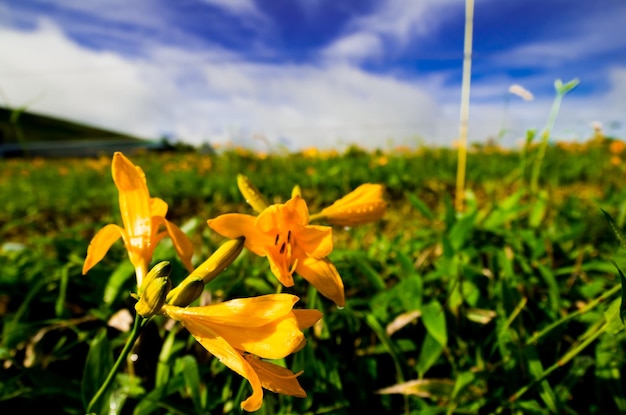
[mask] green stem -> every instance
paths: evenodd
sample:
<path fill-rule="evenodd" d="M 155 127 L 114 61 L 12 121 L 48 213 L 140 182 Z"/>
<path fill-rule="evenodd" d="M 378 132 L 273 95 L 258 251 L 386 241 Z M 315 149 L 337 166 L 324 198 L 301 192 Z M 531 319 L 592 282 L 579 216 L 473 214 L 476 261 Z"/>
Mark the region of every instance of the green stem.
<path fill-rule="evenodd" d="M 538 155 L 534 165 L 531 178 L 530 189 L 533 196 L 537 194 L 539 177 L 543 160 L 545 156 L 551 134 L 563 99 L 566 93 L 575 88 L 578 83 L 578 79 L 574 79 L 564 85 L 559 79 L 555 83 L 556 95 L 550 112 L 549 117 L 541 137 L 542 141 L 541 141 Z"/>
<path fill-rule="evenodd" d="M 539 332 L 535 334 L 524 343 L 527 345 L 536 344 L 540 338 L 544 336 L 551 331 L 562 324 L 580 315 L 587 313 L 601 303 L 602 303 L 612 296 L 620 291 L 622 285 L 617 285 L 608 290 L 600 296 L 587 304 L 586 306 L 575 311 L 555 322 L 549 325 Z"/>
<path fill-rule="evenodd" d="M 545 128 L 541 135 L 541 141 L 538 155 L 533 168 L 531 179 L 531 194 L 535 195 L 538 189 L 538 184 L 541 167 L 546 153 L 551 133 L 564 95 L 558 91 L 551 109 L 549 119 Z"/>
<path fill-rule="evenodd" d="M 146 324 L 150 320 L 137 315 L 134 322 L 133 328 L 127 341 L 117 360 L 111 369 L 107 377 L 99 389 L 90 401 L 86 411 L 87 415 L 93 413 L 92 409 L 96 403 L 110 386 L 122 364 L 126 361 L 127 357 Z"/>
<path fill-rule="evenodd" d="M 563 366 L 576 356 L 589 345 L 605 332 L 609 324 L 606 320 L 603 325 L 583 341 L 574 348 L 569 350 L 568 352 L 555 363 L 543 372 L 538 378 L 534 379 L 528 384 L 521 388 L 508 399 L 508 402 L 513 402 L 520 398 L 520 397 L 532 387 L 546 378 L 555 370 Z"/>

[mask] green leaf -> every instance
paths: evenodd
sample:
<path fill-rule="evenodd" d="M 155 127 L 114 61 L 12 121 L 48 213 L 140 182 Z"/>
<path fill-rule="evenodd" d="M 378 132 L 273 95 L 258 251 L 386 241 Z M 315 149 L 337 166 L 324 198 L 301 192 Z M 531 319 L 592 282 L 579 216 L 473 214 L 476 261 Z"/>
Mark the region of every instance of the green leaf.
<path fill-rule="evenodd" d="M 557 92 L 559 94 L 563 95 L 569 92 L 575 88 L 580 82 L 578 78 L 575 78 L 564 84 L 562 82 L 560 78 L 556 80 L 554 85 Z"/>
<path fill-rule="evenodd" d="M 170 330 L 164 341 L 159 354 L 155 377 L 155 387 L 166 385 L 171 373 L 171 358 L 175 351 L 183 346 L 180 342 L 176 348 L 175 345 L 175 339 L 179 331 L 178 327 Z"/>
<path fill-rule="evenodd" d="M 626 278 L 621 270 L 617 264 L 612 259 L 611 261 L 618 271 L 620 279 L 621 285 L 621 301 L 619 311 L 620 319 L 622 323 L 622 326 L 624 326 L 626 317 Z"/>
<path fill-rule="evenodd" d="M 422 307 L 422 320 L 427 331 L 442 348 L 446 347 L 448 341 L 445 314 L 441 305 L 438 301 L 434 300 Z"/>
<path fill-rule="evenodd" d="M 205 412 L 204 409 L 205 403 L 200 393 L 201 385 L 201 380 L 196 359 L 190 355 L 186 355 L 177 360 L 176 364 L 177 368 L 177 372 L 182 373 L 185 383 L 186 388 L 191 397 L 194 407 L 196 413 L 201 413 Z"/>
<path fill-rule="evenodd" d="M 429 220 L 434 220 L 435 216 L 425 203 L 415 195 L 409 193 L 407 195 L 408 199 L 412 206 L 416 208 L 423 216 Z"/>
<path fill-rule="evenodd" d="M 502 201 L 498 203 L 496 207 L 491 211 L 488 214 L 482 222 L 483 227 L 490 230 L 497 231 L 501 230 L 503 225 L 516 219 L 520 216 L 520 213 L 524 212 L 527 208 L 524 203 L 520 203 L 521 198 L 525 195 L 523 190 L 519 190 L 514 193 Z"/>
<path fill-rule="evenodd" d="M 537 267 L 541 276 L 544 280 L 548 289 L 548 295 L 551 311 L 555 315 L 559 312 L 561 299 L 560 294 L 560 290 L 559 285 L 551 269 L 550 268 L 540 264 L 538 264 Z"/>
<path fill-rule="evenodd" d="M 89 403 L 104 382 L 113 366 L 113 356 L 111 348 L 111 344 L 107 336 L 107 331 L 103 327 L 91 342 L 83 373 L 82 385 L 82 397 L 85 409 Z M 96 414 L 105 414 L 109 413 L 109 399 L 111 392 L 109 388 L 94 405 L 93 410 Z"/>
<path fill-rule="evenodd" d="M 354 256 L 355 264 L 358 268 L 365 276 L 372 286 L 378 291 L 384 290 L 386 287 L 385 282 L 381 275 L 374 269 L 373 269 L 365 259 L 359 256 Z"/>
<path fill-rule="evenodd" d="M 69 277 L 69 270 L 72 265 L 73 264 L 69 263 L 62 267 L 60 271 L 61 275 L 60 274 L 59 294 L 56 301 L 55 306 L 55 313 L 57 317 L 61 317 L 65 311 L 66 303 L 67 289 Z"/>
<path fill-rule="evenodd" d="M 608 222 L 610 226 L 618 240 L 621 246 L 623 247 L 626 245 L 626 241 L 621 231 L 616 225 L 613 219 L 610 214 L 605 211 L 606 210 L 601 209 L 601 210 Z"/>
<path fill-rule="evenodd" d="M 427 332 L 421 347 L 418 359 L 417 368 L 418 374 L 420 378 L 423 378 L 425 374 L 437 361 L 441 355 L 444 349 L 438 341 L 428 332 Z"/>
<path fill-rule="evenodd" d="M 182 373 L 169 378 L 167 384 L 159 387 L 156 387 L 146 395 L 141 400 L 135 407 L 133 411 L 133 415 L 148 415 L 162 407 L 162 402 L 163 398 L 183 389 L 185 385 Z"/>
<path fill-rule="evenodd" d="M 126 281 L 134 275 L 134 266 L 128 261 L 122 261 L 111 275 L 105 289 L 103 299 L 104 303 L 109 306 L 116 300 L 122 287 Z"/>
<path fill-rule="evenodd" d="M 620 308 L 620 318 L 623 324 L 625 323 L 626 315 L 626 278 L 621 270 L 618 267 L 618 271 L 621 283 L 621 290 L 622 292 Z"/>
<path fill-rule="evenodd" d="M 606 332 L 610 334 L 615 335 L 622 331 L 625 327 L 624 323 L 620 317 L 620 312 L 621 304 L 622 300 L 618 298 L 613 301 L 608 307 L 604 313 L 604 316 L 607 322 Z"/>
<path fill-rule="evenodd" d="M 534 201 L 531 207 L 529 214 L 529 226 L 532 228 L 536 228 L 540 226 L 547 213 L 548 201 L 548 192 L 545 190 L 540 190 L 537 195 L 537 197 Z"/>
<path fill-rule="evenodd" d="M 626 396 L 624 396 L 624 387 L 620 370 L 620 365 L 616 364 L 616 360 L 623 359 L 623 350 L 622 342 L 618 336 L 601 336 L 595 349 L 595 359 L 593 363 L 595 367 L 594 373 L 596 378 L 596 389 L 598 392 L 598 399 L 607 402 L 612 399 L 616 407 L 616 412 L 621 414 L 626 413 Z"/>
<path fill-rule="evenodd" d="M 449 240 L 450 246 L 454 252 L 458 252 L 463 245 L 471 234 L 474 227 L 475 221 L 477 214 L 476 212 L 466 214 L 462 215 L 454 224 L 450 229 L 447 235 L 446 235 Z"/>
<path fill-rule="evenodd" d="M 533 346 L 528 346 L 525 350 L 525 354 L 528 361 L 528 369 L 533 378 L 538 379 L 542 378 L 544 375 L 544 371 L 537 349 Z M 555 394 L 548 381 L 544 380 L 539 382 L 539 393 L 544 403 L 552 413 L 561 413 L 559 411 Z"/>
<path fill-rule="evenodd" d="M 398 381 L 404 381 L 404 375 L 402 371 L 403 366 L 400 361 L 400 354 L 390 337 L 387 334 L 384 329 L 374 315 L 370 313 L 365 315 L 365 320 L 369 327 L 371 328 L 382 343 L 394 362 L 397 374 Z"/>

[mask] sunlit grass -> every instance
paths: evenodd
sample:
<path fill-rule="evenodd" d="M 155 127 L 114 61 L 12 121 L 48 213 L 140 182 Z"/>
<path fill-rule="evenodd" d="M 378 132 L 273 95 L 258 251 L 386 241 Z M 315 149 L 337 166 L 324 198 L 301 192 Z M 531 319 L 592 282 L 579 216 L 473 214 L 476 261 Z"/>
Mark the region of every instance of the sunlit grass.
<path fill-rule="evenodd" d="M 288 201 L 295 183 L 314 212 L 365 181 L 384 184 L 389 207 L 384 219 L 374 224 L 334 231 L 335 248 L 330 257 L 345 281 L 346 307 L 342 310 L 301 284 L 288 291 L 302 297 L 302 306 L 324 311 L 322 323 L 311 329 L 307 346 L 286 363 L 295 371 L 304 370 L 299 380 L 309 396 L 301 400 L 267 393 L 263 413 L 476 413 L 618 413 L 626 410 L 622 395 L 625 338 L 615 315 L 620 285 L 612 259 L 623 266 L 625 256 L 601 209 L 612 215 L 618 228 L 624 225 L 623 164 L 611 160 L 624 154 L 622 141 L 596 137 L 584 143 L 560 143 L 546 148 L 539 185 L 547 196 L 544 203 L 533 202 L 526 192 L 538 143 L 521 151 L 492 146 L 468 146 L 467 207 L 460 217 L 454 210 L 456 152 L 452 149 L 420 148 L 370 152 L 354 147 L 342 154 L 306 151 L 300 154 L 256 155 L 248 151 L 224 151 L 210 156 L 191 153 L 137 154 L 132 158 L 145 169 L 153 193 L 162 196 L 170 208 L 167 218 L 181 225 L 199 248 L 201 258 L 213 252 L 223 240 L 204 225 L 206 219 L 225 212 L 252 212 L 237 190 L 236 175 L 244 172 L 274 204 Z M 113 275 L 128 275 L 123 248 L 115 246 L 89 278 L 80 275 L 88 242 L 98 228 L 116 220 L 117 194 L 110 184 L 110 157 L 94 159 L 7 159 L 0 175 L 0 199 L 7 201 L 0 215 L 2 237 L 1 264 L 2 363 L 0 407 L 10 411 L 43 401 L 52 413 L 84 413 L 79 393 L 82 371 L 86 353 L 116 310 L 131 307 L 128 283 L 112 290 Z M 157 355 L 141 351 L 133 373 L 124 372 L 117 382 L 126 408 L 139 408 L 137 413 L 192 413 L 196 404 L 215 412 L 231 411 L 247 393 L 247 385 L 189 342 L 189 335 L 154 325 L 144 335 Z M 277 286 L 265 262 L 245 253 L 207 288 L 210 301 L 275 292 Z M 110 327 L 105 331 L 113 349 L 120 348 L 124 333 Z M 174 260 L 172 278 L 176 283 L 185 277 L 183 265 Z M 175 258 L 167 244 L 154 251 L 157 259 Z M 198 372 L 197 384 L 185 384 L 184 373 L 192 367 Z M 150 392 L 155 384 L 168 385 L 156 402 Z M 61 382 L 75 388 L 57 388 Z"/>

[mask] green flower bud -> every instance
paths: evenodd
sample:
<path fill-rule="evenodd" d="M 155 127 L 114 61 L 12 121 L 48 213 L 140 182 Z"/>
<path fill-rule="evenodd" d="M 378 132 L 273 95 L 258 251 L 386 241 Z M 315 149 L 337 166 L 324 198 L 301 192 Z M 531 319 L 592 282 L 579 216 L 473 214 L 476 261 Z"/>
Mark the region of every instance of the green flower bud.
<path fill-rule="evenodd" d="M 171 282 L 168 275 L 152 278 L 144 290 L 138 301 L 135 305 L 135 309 L 139 315 L 145 318 L 151 317 L 153 315 L 159 313 L 171 288 Z"/>
<path fill-rule="evenodd" d="M 201 294 L 204 288 L 204 283 L 201 278 L 193 279 L 188 277 L 179 284 L 178 286 L 171 290 L 167 296 L 166 303 L 172 305 L 180 307 L 186 307 L 198 298 Z"/>
<path fill-rule="evenodd" d="M 144 279 L 138 293 L 140 297 L 144 291 L 154 279 L 165 277 L 167 277 L 171 274 L 172 268 L 171 264 L 167 261 L 162 261 L 154 266 L 148 273 Z"/>

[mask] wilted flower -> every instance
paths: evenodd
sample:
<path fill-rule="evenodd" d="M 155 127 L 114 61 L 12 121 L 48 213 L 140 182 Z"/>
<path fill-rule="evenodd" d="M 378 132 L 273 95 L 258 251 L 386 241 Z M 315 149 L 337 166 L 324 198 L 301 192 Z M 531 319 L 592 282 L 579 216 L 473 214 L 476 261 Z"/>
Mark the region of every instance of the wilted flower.
<path fill-rule="evenodd" d="M 168 206 L 162 199 L 150 197 L 144 172 L 140 167 L 136 166 L 120 152 L 116 152 L 113 157 L 112 168 L 112 175 L 119 192 L 119 203 L 124 228 L 114 224 L 105 225 L 93 238 L 89 246 L 83 269 L 83 274 L 87 273 L 93 266 L 101 260 L 115 241 L 122 237 L 131 262 L 135 268 L 137 280 L 137 286 L 141 288 L 143 279 L 146 274 L 154 249 L 160 240 L 167 235 L 172 239 L 175 249 L 188 270 L 192 271 L 191 257 L 193 253 L 193 245 L 184 232 L 165 218 Z M 160 230 L 161 226 L 166 229 Z"/>
<path fill-rule="evenodd" d="M 184 326 L 204 348 L 219 359 L 222 363 L 248 380 L 252 386 L 253 394 L 241 403 L 242 410 L 255 411 L 261 408 L 264 388 L 283 394 L 303 397 L 307 395 L 297 382 L 297 375 L 286 369 L 257 358 L 280 359 L 302 348 L 305 341 L 304 335 L 301 330 L 315 323 L 322 316 L 318 310 L 293 310 L 293 305 L 298 301 L 298 297 L 288 294 L 275 294 L 249 298 L 236 299 L 213 305 L 182 308 L 165 304 L 162 311 L 171 318 L 181 322 Z"/>

